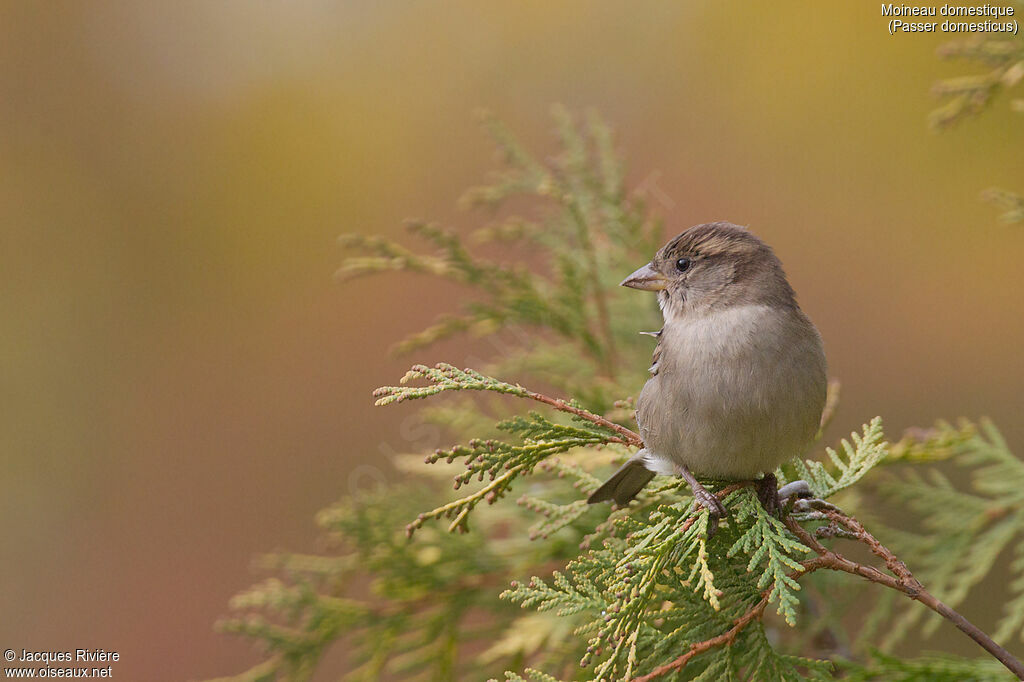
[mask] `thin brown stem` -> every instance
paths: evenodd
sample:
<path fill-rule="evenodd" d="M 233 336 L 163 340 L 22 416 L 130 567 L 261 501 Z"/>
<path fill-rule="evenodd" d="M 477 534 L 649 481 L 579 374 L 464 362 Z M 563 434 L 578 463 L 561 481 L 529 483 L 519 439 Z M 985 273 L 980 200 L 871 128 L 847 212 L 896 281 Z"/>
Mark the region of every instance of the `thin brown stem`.
<path fill-rule="evenodd" d="M 532 391 L 526 391 L 526 397 L 541 402 L 561 411 L 576 415 L 581 418 L 619 433 L 623 437 L 610 439 L 610 442 L 617 442 L 625 445 L 643 448 L 644 443 L 640 435 L 627 428 L 593 413 L 571 405 L 563 400 L 554 398 Z"/>
<path fill-rule="evenodd" d="M 883 545 L 854 518 L 830 506 L 825 506 L 822 511 L 833 524 L 845 528 L 846 532 L 865 545 L 884 562 L 891 575 L 885 573 L 873 566 L 858 563 L 828 549 L 789 515 L 785 519 L 786 526 L 807 546 L 817 553 L 817 557 L 802 562 L 803 574 L 821 568 L 846 572 L 898 591 L 928 607 L 952 623 L 998 660 L 1019 679 L 1024 680 L 1024 664 L 961 614 L 928 592 L 909 570 L 904 562 Z M 767 602 L 765 598 L 749 611 L 735 621 L 733 627 L 722 635 L 691 645 L 688 651 L 675 660 L 636 680 L 650 680 L 682 667 L 696 655 L 716 647 L 732 643 L 740 631 L 762 615 Z M 608 441 L 642 448 L 645 444 L 639 434 L 610 420 L 557 399 L 527 390 L 525 396 L 560 410 L 574 415 L 620 434 Z M 718 496 L 724 497 L 725 489 Z"/>
<path fill-rule="evenodd" d="M 683 668 L 696 656 L 719 646 L 731 646 L 741 631 L 755 621 L 760 620 L 769 601 L 770 589 L 763 592 L 761 600 L 742 615 L 735 619 L 731 628 L 722 634 L 704 641 L 693 643 L 687 651 L 676 659 L 655 669 L 646 675 L 634 679 L 633 682 L 646 682 Z M 791 577 L 796 578 L 825 566 L 816 565 L 812 562 L 804 562 L 804 570 L 790 574 Z"/>
<path fill-rule="evenodd" d="M 842 525 L 884 562 L 893 575 L 889 575 L 872 566 L 860 564 L 828 549 L 802 527 L 792 517 L 786 516 L 786 525 L 801 541 L 815 551 L 819 556 L 802 564 L 806 567 L 813 566 L 851 573 L 898 591 L 910 598 L 923 604 L 948 620 L 998 660 L 1019 679 L 1024 680 L 1024 664 L 996 642 L 987 634 L 969 621 L 962 615 L 928 592 L 902 561 L 883 545 L 854 518 L 834 509 L 823 512 L 832 522 Z"/>
<path fill-rule="evenodd" d="M 843 571 L 900 592 L 910 598 L 920 602 L 952 623 L 987 651 L 1020 679 L 1024 681 L 1024 665 L 1016 658 L 956 611 L 929 593 L 913 575 L 903 562 L 883 545 L 854 518 L 833 508 L 823 511 L 831 522 L 842 526 L 883 561 L 892 574 L 888 574 L 875 567 L 853 561 L 829 549 L 788 514 L 785 519 L 786 526 L 803 543 L 818 555 L 801 563 L 802 571 L 794 573 L 790 577 L 798 578 L 816 570 L 825 569 Z M 655 669 L 646 675 L 635 678 L 633 682 L 648 682 L 683 668 L 696 656 L 720 646 L 731 646 L 742 631 L 752 623 L 760 620 L 768 603 L 767 591 L 760 601 L 735 620 L 729 630 L 715 637 L 691 644 L 687 651 L 674 660 Z"/>
<path fill-rule="evenodd" d="M 760 619 L 769 600 L 766 595 L 755 606 L 733 621 L 734 625 L 726 632 L 710 639 L 691 644 L 687 652 L 676 659 L 655 669 L 651 672 L 643 676 L 634 678 L 632 682 L 648 682 L 662 676 L 685 667 L 690 660 L 699 654 L 720 646 L 731 646 L 741 631 L 756 620 Z"/>

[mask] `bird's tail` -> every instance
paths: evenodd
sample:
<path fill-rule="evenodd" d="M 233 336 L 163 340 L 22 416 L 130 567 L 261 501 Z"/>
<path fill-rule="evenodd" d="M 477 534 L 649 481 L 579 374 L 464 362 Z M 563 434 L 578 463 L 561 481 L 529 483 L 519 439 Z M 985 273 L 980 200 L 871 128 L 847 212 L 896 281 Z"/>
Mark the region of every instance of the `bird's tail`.
<path fill-rule="evenodd" d="M 613 500 L 619 505 L 625 505 L 636 496 L 643 487 L 654 477 L 655 473 L 647 469 L 644 464 L 644 460 L 647 454 L 646 450 L 641 450 L 628 461 L 610 478 L 604 483 L 588 498 L 587 502 L 591 504 L 609 500 Z"/>

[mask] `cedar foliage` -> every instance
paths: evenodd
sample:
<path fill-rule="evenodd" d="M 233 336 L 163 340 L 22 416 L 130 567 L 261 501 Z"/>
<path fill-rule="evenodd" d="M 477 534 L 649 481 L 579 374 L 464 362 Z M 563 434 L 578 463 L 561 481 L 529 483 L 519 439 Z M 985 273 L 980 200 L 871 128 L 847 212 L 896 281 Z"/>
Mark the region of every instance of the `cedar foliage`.
<path fill-rule="evenodd" d="M 945 101 L 930 114 L 930 125 L 937 130 L 946 130 L 970 116 L 980 113 L 1003 94 L 1014 91 L 1024 78 L 1024 42 L 1019 37 L 980 33 L 970 38 L 948 42 L 939 49 L 940 58 L 962 60 L 983 70 L 979 73 L 944 79 L 935 84 L 932 92 Z M 1001 219 L 1009 224 L 1024 221 L 1024 197 L 1017 192 L 995 187 L 985 189 L 981 197 L 1004 210 Z M 1024 99 L 1012 98 L 1011 107 L 1015 113 L 1024 113 Z M 1017 4 L 1018 14 L 1022 6 Z"/>
<path fill-rule="evenodd" d="M 444 426 L 464 443 L 426 455 L 426 465 L 404 456 L 393 461 L 406 480 L 357 494 L 322 512 L 317 520 L 334 550 L 314 555 L 279 552 L 259 562 L 272 576 L 236 597 L 220 629 L 261 643 L 264 662 L 229 680 L 309 680 L 332 644 L 348 652 L 347 680 L 622 680 L 654 675 L 663 680 L 1012 680 L 994 659 L 927 655 L 916 659 L 902 640 L 910 632 L 929 634 L 943 621 L 898 594 L 847 575 L 808 566 L 813 550 L 793 532 L 798 527 L 839 551 L 850 544 L 849 533 L 815 508 L 788 508 L 783 519 L 767 514 L 749 486 L 708 480 L 730 513 L 709 538 L 707 511 L 696 510 L 687 486 L 676 478 L 658 477 L 625 509 L 585 503 L 586 496 L 637 446 L 630 398 L 642 385 L 652 344 L 636 333 L 660 326 L 657 307 L 616 291 L 617 281 L 660 247 L 662 231 L 640 195 L 628 191 L 610 132 L 595 114 L 581 122 L 559 108 L 553 113 L 561 152 L 545 162 L 529 152 L 493 117 L 482 119 L 501 155 L 502 169 L 485 185 L 467 192 L 462 205 L 485 210 L 485 225 L 465 235 L 424 221 L 411 224 L 410 232 L 433 250 L 421 251 L 379 237 L 345 236 L 344 278 L 394 271 L 453 280 L 468 289 L 461 306 L 397 345 L 398 352 L 419 352 L 431 342 L 458 334 L 497 335 L 504 350 L 478 369 L 417 365 L 396 385 L 377 389 L 377 405 L 426 399 L 422 419 Z M 860 516 L 904 558 L 923 583 L 952 606 L 965 602 L 1003 556 L 1013 555 L 1005 612 L 998 622 L 981 623 L 1012 649 L 1024 642 L 1024 470 L 990 423 L 937 424 L 888 444 L 878 417 L 823 454 L 795 458 L 776 473 L 782 481 L 804 478 L 816 496 Z M 876 517 L 878 504 L 903 507 L 911 519 Z M 663 669 L 696 645 L 699 650 L 683 666 Z M 572 398 L 552 399 L 524 387 L 529 384 Z M 837 386 L 831 386 L 827 417 L 834 413 Z M 509 206 L 529 208 L 530 218 L 514 214 Z"/>

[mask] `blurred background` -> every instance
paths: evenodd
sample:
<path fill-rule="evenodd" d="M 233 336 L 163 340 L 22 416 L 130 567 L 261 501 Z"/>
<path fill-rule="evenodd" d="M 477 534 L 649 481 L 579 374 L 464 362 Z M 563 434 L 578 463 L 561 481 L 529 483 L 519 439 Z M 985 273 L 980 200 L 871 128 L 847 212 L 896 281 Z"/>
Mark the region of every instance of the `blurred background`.
<path fill-rule="evenodd" d="M 991 184 L 1021 190 L 1020 131 L 1006 102 L 940 136 L 926 128 L 932 82 L 966 70 L 934 57 L 943 35 L 889 35 L 875 3 L 751 2 L 617 3 L 334 2 L 4 3 L 0 11 L 0 497 L 0 648 L 119 650 L 119 679 L 188 679 L 235 673 L 258 660 L 249 644 L 213 633 L 231 595 L 252 583 L 251 558 L 276 547 L 307 551 L 315 546 L 314 512 L 386 473 L 385 454 L 405 449 L 401 411 L 374 410 L 369 391 L 397 379 L 412 361 L 460 361 L 472 350 L 452 342 L 405 359 L 388 355 L 389 344 L 451 308 L 451 291 L 412 276 L 338 284 L 331 277 L 341 258 L 334 238 L 344 231 L 398 235 L 404 218 L 425 217 L 464 227 L 479 219 L 454 208 L 456 197 L 495 166 L 491 147 L 471 115 L 481 105 L 495 112 L 534 149 L 555 149 L 549 107 L 596 108 L 614 127 L 631 176 L 673 233 L 696 223 L 722 218 L 749 226 L 777 248 L 804 307 L 823 332 L 833 375 L 844 382 L 837 435 L 881 413 L 892 436 L 940 417 L 992 415 L 1018 452 L 1024 449 L 1021 266 L 1024 229 L 1000 224 L 978 193 Z"/>

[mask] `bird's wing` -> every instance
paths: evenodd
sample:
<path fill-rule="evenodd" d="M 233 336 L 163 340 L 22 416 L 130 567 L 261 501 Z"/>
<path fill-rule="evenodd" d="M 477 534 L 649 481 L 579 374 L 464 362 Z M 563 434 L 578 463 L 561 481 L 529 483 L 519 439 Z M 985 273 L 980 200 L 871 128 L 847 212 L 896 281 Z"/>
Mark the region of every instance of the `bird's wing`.
<path fill-rule="evenodd" d="M 649 335 L 658 339 L 658 342 L 653 352 L 652 359 L 652 363 L 648 370 L 652 376 L 657 375 L 658 371 L 658 366 L 662 350 L 662 330 L 655 332 L 641 332 L 641 334 Z"/>
<path fill-rule="evenodd" d="M 650 399 L 645 394 L 651 391 L 656 391 L 656 387 L 652 385 L 658 382 L 657 377 L 662 350 L 662 330 L 655 332 L 641 332 L 641 333 L 652 336 L 659 340 L 653 352 L 652 359 L 652 363 L 649 369 L 651 377 L 638 397 L 636 404 L 637 408 L 635 412 L 635 417 L 642 436 L 646 440 L 648 436 L 648 431 L 645 425 L 647 421 L 646 416 L 649 411 L 650 404 Z"/>

